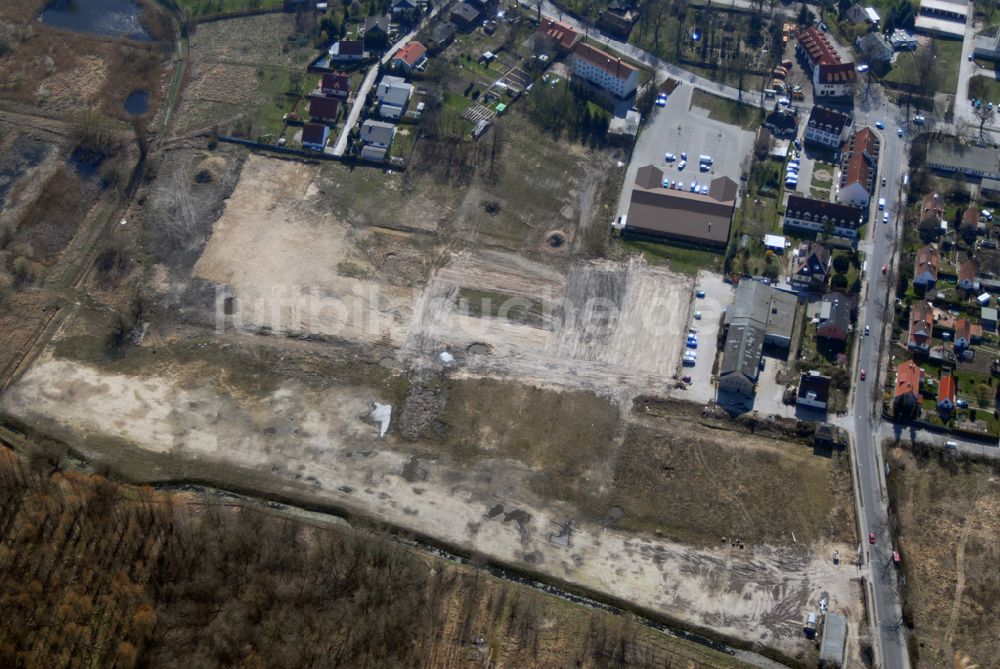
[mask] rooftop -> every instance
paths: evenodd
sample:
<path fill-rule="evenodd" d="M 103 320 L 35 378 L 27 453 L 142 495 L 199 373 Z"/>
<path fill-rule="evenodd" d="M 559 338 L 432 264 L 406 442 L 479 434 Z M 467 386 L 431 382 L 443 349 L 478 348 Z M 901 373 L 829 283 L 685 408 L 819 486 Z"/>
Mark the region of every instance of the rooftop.
<path fill-rule="evenodd" d="M 910 394 L 919 395 L 920 381 L 922 374 L 921 369 L 911 360 L 907 360 L 897 367 L 896 381 L 894 395 L 897 398 L 905 394 Z"/>
<path fill-rule="evenodd" d="M 927 162 L 933 166 L 942 166 L 995 175 L 1000 174 L 1000 153 L 994 147 L 983 147 L 959 144 L 952 142 L 931 142 L 928 147 Z"/>
<path fill-rule="evenodd" d="M 611 76 L 623 80 L 630 78 L 638 69 L 619 58 L 613 56 L 585 42 L 580 42 L 573 52 L 576 57 L 583 59 L 599 68 Z"/>
<path fill-rule="evenodd" d="M 703 240 L 723 246 L 728 240 L 738 185 L 727 177 L 718 177 L 709 184 L 709 194 L 704 194 L 662 187 L 663 173 L 659 168 L 651 165 L 638 169 L 628 214 L 628 225 L 642 230 Z"/>

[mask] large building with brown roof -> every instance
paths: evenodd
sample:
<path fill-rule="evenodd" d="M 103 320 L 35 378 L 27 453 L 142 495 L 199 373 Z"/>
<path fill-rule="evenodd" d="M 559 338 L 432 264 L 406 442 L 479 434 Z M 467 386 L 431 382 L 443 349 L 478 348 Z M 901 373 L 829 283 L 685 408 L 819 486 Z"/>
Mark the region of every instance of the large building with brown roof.
<path fill-rule="evenodd" d="M 567 53 L 571 52 L 583 36 L 569 25 L 560 21 L 543 18 L 536 29 L 534 37 L 534 45 L 536 54 L 545 54 L 551 56 L 556 53 Z"/>
<path fill-rule="evenodd" d="M 829 231 L 835 235 L 855 239 L 863 222 L 863 212 L 852 206 L 793 195 L 789 195 L 782 224 L 786 230 L 792 232 L 809 232 L 821 234 Z"/>
<path fill-rule="evenodd" d="M 841 153 L 841 182 L 837 197 L 838 202 L 858 207 L 868 207 L 874 186 L 880 149 L 880 140 L 870 128 L 864 128 L 856 133 L 843 145 Z"/>
<path fill-rule="evenodd" d="M 607 91 L 620 98 L 627 98 L 635 94 L 638 84 L 639 70 L 620 58 L 609 54 L 585 42 L 580 42 L 575 48 L 570 58 L 570 66 L 573 74 Z"/>
<path fill-rule="evenodd" d="M 631 201 L 623 232 L 681 241 L 692 245 L 725 248 L 728 243 L 734 209 L 736 205 L 738 186 L 733 180 L 723 176 L 712 180 L 707 194 L 696 193 L 663 187 L 663 172 L 652 164 L 638 169 L 631 197 Z"/>
<path fill-rule="evenodd" d="M 814 94 L 817 99 L 847 97 L 852 95 L 856 78 L 855 65 L 850 62 L 842 62 L 838 54 L 826 35 L 812 26 L 798 32 L 796 50 L 812 75 Z"/>

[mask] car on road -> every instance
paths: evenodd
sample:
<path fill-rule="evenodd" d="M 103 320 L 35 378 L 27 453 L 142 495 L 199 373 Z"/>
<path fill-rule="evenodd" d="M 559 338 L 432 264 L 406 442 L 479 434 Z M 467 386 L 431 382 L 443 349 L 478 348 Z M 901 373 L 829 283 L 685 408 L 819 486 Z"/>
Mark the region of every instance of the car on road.
<path fill-rule="evenodd" d="M 662 107 L 666 106 L 667 98 L 666 94 L 660 94 L 655 101 L 656 106 Z"/>
<path fill-rule="evenodd" d="M 875 126 L 879 129 L 884 129 L 884 124 L 882 120 L 877 120 L 875 124 Z"/>
<path fill-rule="evenodd" d="M 885 187 L 887 182 L 885 177 L 884 176 L 881 180 L 881 186 L 884 187 Z"/>
<path fill-rule="evenodd" d="M 706 294 L 703 290 L 697 290 L 695 294 L 697 298 L 704 298 Z"/>
<path fill-rule="evenodd" d="M 974 59 L 973 53 L 969 53 L 967 57 L 967 60 L 971 63 Z"/>
<path fill-rule="evenodd" d="M 883 212 L 882 220 L 883 224 L 887 224 L 889 220 L 889 216 L 888 212 Z"/>
<path fill-rule="evenodd" d="M 689 375 L 685 375 L 683 376 L 682 377 L 682 382 L 690 384 L 692 381 L 692 377 Z"/>
<path fill-rule="evenodd" d="M 879 198 L 878 203 L 878 208 L 879 210 L 883 210 L 885 209 L 885 205 L 886 203 L 884 198 Z"/>
<path fill-rule="evenodd" d="M 881 269 L 881 272 L 884 274 L 888 273 L 887 272 L 887 264 L 884 264 Z"/>
<path fill-rule="evenodd" d="M 800 139 L 796 138 L 793 140 L 793 144 L 797 150 L 801 150 L 801 144 Z"/>
<path fill-rule="evenodd" d="M 903 137 L 904 133 L 902 127 L 897 127 L 897 134 L 899 137 Z"/>
<path fill-rule="evenodd" d="M 694 319 L 696 320 L 700 320 L 702 317 L 702 315 L 700 311 L 695 311 L 693 315 Z"/>
<path fill-rule="evenodd" d="M 765 369 L 766 359 L 762 357 L 761 358 L 759 364 L 759 370 L 762 371 Z"/>
<path fill-rule="evenodd" d="M 667 162 L 671 162 L 675 161 L 676 157 L 673 153 L 666 153 L 665 156 L 665 161 Z"/>
<path fill-rule="evenodd" d="M 923 125 L 926 119 L 923 115 L 915 115 L 912 120 L 913 120 L 913 123 L 919 125 Z"/>
<path fill-rule="evenodd" d="M 866 377 L 866 370 L 862 368 L 860 371 L 860 379 L 861 381 L 865 381 Z"/>
<path fill-rule="evenodd" d="M 963 409 L 968 408 L 968 401 L 964 399 L 960 398 L 956 400 L 956 406 Z"/>
<path fill-rule="evenodd" d="M 686 167 L 687 161 L 682 159 L 678 164 L 678 170 L 682 170 Z"/>
<path fill-rule="evenodd" d="M 873 545 L 876 543 L 876 539 L 875 534 L 874 532 L 869 532 L 868 539 L 869 539 L 869 543 Z"/>
<path fill-rule="evenodd" d="M 869 325 L 865 325 L 864 330 L 864 335 L 867 336 L 869 335 L 870 331 L 870 327 Z"/>

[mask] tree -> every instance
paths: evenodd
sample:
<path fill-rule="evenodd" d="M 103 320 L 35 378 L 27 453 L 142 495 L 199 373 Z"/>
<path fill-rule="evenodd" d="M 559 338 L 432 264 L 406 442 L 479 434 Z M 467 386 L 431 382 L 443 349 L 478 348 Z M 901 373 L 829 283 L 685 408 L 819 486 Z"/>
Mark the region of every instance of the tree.
<path fill-rule="evenodd" d="M 804 26 L 811 26 L 815 20 L 815 15 L 803 1 L 797 19 L 798 24 Z"/>
<path fill-rule="evenodd" d="M 849 260 L 847 256 L 842 254 L 837 254 L 833 259 L 833 266 L 836 272 L 841 274 L 846 273 L 849 269 Z"/>
<path fill-rule="evenodd" d="M 980 106 L 976 107 L 974 111 L 974 116 L 979 120 L 979 142 L 985 142 L 984 133 L 984 129 L 985 123 L 993 117 L 994 113 L 993 109 L 984 104 L 980 104 Z"/>
<path fill-rule="evenodd" d="M 846 291 L 848 284 L 848 279 L 846 274 L 838 273 L 831 276 L 831 289 L 837 291 Z"/>

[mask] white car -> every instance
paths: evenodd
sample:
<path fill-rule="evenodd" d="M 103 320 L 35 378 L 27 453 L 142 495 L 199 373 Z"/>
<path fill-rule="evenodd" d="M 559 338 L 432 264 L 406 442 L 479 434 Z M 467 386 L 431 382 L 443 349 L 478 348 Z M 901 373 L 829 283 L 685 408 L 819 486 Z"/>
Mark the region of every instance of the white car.
<path fill-rule="evenodd" d="M 782 97 L 777 100 L 777 104 L 781 106 L 786 106 L 790 105 L 790 99 L 786 97 Z"/>
<path fill-rule="evenodd" d="M 686 161 L 687 157 L 687 153 L 685 152 L 681 152 L 680 155 L 681 159 Z"/>
<path fill-rule="evenodd" d="M 885 209 L 885 205 L 886 203 L 884 198 L 880 198 L 878 201 L 878 208 L 879 210 L 883 210 Z"/>
<path fill-rule="evenodd" d="M 709 192 L 709 186 L 704 184 L 701 188 L 701 193 L 707 195 Z"/>
<path fill-rule="evenodd" d="M 676 156 L 672 153 L 666 153 L 665 156 L 665 161 L 668 162 L 673 162 L 676 158 Z"/>
<path fill-rule="evenodd" d="M 678 164 L 678 168 L 679 170 L 683 170 L 686 166 L 687 162 L 683 158 Z"/>
<path fill-rule="evenodd" d="M 677 182 L 676 183 L 676 189 L 680 190 L 684 190 L 684 182 L 680 181 L 679 181 Z"/>
<path fill-rule="evenodd" d="M 883 212 L 882 220 L 885 225 L 889 222 L 889 216 L 888 212 Z"/>

